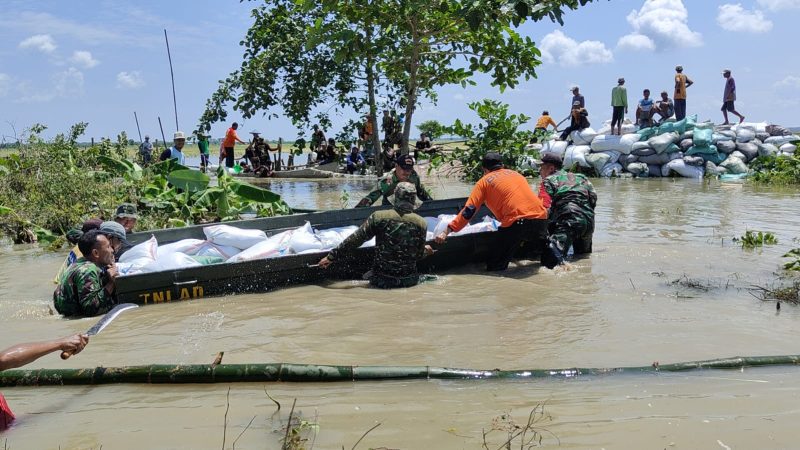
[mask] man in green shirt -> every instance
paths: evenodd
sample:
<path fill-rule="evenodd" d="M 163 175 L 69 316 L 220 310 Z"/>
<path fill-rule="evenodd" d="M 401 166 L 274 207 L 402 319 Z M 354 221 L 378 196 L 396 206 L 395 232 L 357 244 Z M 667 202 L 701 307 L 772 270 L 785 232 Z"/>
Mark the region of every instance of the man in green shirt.
<path fill-rule="evenodd" d="M 368 207 L 374 204 L 379 198 L 383 197 L 382 205 L 390 205 L 388 198 L 393 194 L 398 183 L 403 182 L 409 182 L 415 186 L 417 197 L 423 201 L 427 201 L 432 200 L 431 196 L 422 185 L 419 176 L 414 169 L 414 160 L 412 156 L 408 155 L 400 155 L 396 161 L 395 168 L 380 179 L 377 189 L 371 192 L 358 203 L 355 207 Z"/>
<path fill-rule="evenodd" d="M 208 137 L 206 132 L 198 132 L 198 141 L 197 141 L 200 152 L 200 156 L 201 160 L 200 165 L 201 172 L 205 172 L 209 164 L 209 142 Z"/>
<path fill-rule="evenodd" d="M 628 105 L 627 92 L 624 86 L 625 80 L 624 78 L 618 78 L 618 85 L 612 89 L 612 97 L 611 104 L 613 109 L 611 125 L 611 134 L 614 135 L 614 126 L 617 125 L 617 135 L 621 135 L 621 128 L 624 116 L 628 111 Z"/>
<path fill-rule="evenodd" d="M 64 316 L 95 316 L 109 311 L 116 304 L 115 291 L 115 280 L 118 273 L 115 263 L 114 252 L 109 239 L 98 230 L 90 230 L 81 237 L 78 243 L 79 249 L 83 255 L 63 273 L 53 295 L 55 309 Z"/>
<path fill-rule="evenodd" d="M 425 219 L 413 212 L 423 203 L 417 198 L 415 186 L 408 182 L 399 182 L 389 200 L 395 207 L 390 210 L 376 211 L 351 235 L 319 262 L 319 267 L 326 268 L 373 237 L 377 237 L 373 267 L 369 279 L 371 285 L 383 289 L 414 286 L 419 283 L 419 275 L 417 271 L 417 261 L 434 251 L 426 244 L 427 224 Z"/>

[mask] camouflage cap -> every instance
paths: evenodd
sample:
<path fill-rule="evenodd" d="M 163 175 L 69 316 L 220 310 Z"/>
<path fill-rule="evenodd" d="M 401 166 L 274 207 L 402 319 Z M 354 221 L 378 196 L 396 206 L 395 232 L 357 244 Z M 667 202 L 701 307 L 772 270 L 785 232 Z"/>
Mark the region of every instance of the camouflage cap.
<path fill-rule="evenodd" d="M 418 208 L 422 205 L 422 201 L 417 197 L 417 193 L 414 184 L 407 182 L 399 182 L 395 189 L 394 194 L 388 197 L 389 202 L 393 204 L 396 208 L 414 210 Z"/>
<path fill-rule="evenodd" d="M 129 203 L 124 203 L 117 207 L 114 218 L 129 218 L 138 219 L 138 215 L 136 205 Z"/>

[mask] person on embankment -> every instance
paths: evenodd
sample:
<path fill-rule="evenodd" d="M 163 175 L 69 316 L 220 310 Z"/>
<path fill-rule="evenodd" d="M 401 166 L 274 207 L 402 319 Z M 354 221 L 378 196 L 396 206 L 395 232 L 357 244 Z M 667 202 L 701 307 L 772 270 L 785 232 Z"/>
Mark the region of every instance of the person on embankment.
<path fill-rule="evenodd" d="M 501 154 L 493 152 L 485 154 L 482 160 L 483 177 L 476 183 L 464 207 L 456 217 L 436 239 L 436 243 L 443 244 L 450 233 L 460 231 L 469 223 L 484 203 L 501 224 L 497 232 L 497 239 L 486 265 L 488 271 L 504 271 L 515 253 L 523 245 L 532 252 L 540 251 L 546 237 L 547 221 L 547 212 L 540 199 L 534 192 L 525 177 L 516 171 L 504 168 Z"/>
<path fill-rule="evenodd" d="M 427 225 L 425 219 L 413 212 L 422 204 L 417 195 L 415 186 L 408 182 L 399 182 L 389 200 L 394 207 L 390 210 L 384 210 L 373 212 L 359 228 L 326 256 L 319 261 L 319 266 L 325 269 L 334 263 L 343 259 L 348 252 L 356 249 L 371 238 L 376 237 L 375 259 L 369 277 L 370 285 L 383 289 L 415 286 L 419 281 L 419 274 L 417 268 L 417 261 L 434 252 L 426 243 Z"/>

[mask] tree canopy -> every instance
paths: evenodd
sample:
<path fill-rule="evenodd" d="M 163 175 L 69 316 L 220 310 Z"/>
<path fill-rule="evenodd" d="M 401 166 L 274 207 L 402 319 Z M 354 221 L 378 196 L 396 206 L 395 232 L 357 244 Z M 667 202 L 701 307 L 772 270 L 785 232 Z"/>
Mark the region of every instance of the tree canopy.
<path fill-rule="evenodd" d="M 241 67 L 220 83 L 218 90 L 209 99 L 198 129 L 208 131 L 211 123 L 225 119 L 228 103 L 247 119 L 261 111 L 270 118 L 284 112 L 297 127 L 307 127 L 312 119 L 329 128 L 331 113 L 349 110 L 372 115 L 373 127 L 377 131 L 377 97 L 405 108 L 402 148 L 408 143 L 415 109 L 422 97 L 436 102 L 436 88 L 449 84 L 471 85 L 476 72 L 489 74 L 492 84 L 502 90 L 515 87 L 521 80 L 535 77 L 541 54 L 531 39 L 515 31 L 522 22 L 548 19 L 562 24 L 564 12 L 585 5 L 593 0 L 327 0 L 264 0 L 263 4 L 251 10 L 254 21 L 241 43 L 245 49 Z M 379 142 L 375 132 L 373 142 Z"/>

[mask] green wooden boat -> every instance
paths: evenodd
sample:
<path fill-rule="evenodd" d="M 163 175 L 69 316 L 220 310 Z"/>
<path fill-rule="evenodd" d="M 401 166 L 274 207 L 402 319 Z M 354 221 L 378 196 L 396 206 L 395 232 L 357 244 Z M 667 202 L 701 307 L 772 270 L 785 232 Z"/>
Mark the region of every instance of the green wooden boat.
<path fill-rule="evenodd" d="M 315 266 L 327 252 L 314 253 L 243 262 L 215 264 L 169 271 L 148 273 L 119 277 L 116 283 L 119 302 L 131 302 L 144 305 L 179 301 L 246 292 L 261 292 L 285 286 L 320 282 L 326 279 L 360 279 L 363 273 L 370 269 L 373 258 L 373 247 L 355 250 L 348 259 L 325 270 Z M 264 230 L 268 236 L 301 226 L 308 220 L 316 230 L 360 224 L 374 211 L 388 207 L 377 207 L 318 212 L 231 222 L 227 223 L 240 228 Z M 495 237 L 495 233 L 485 232 L 451 237 L 435 254 L 422 260 L 419 264 L 421 272 L 428 273 L 484 260 Z M 154 235 L 160 245 L 188 238 L 205 239 L 202 226 L 185 227 L 129 234 L 128 240 L 134 244 L 142 242 Z M 416 212 L 423 216 L 436 216 L 440 214 L 457 214 L 466 202 L 465 198 L 428 201 Z M 476 222 L 489 213 L 485 207 L 474 217 Z"/>

